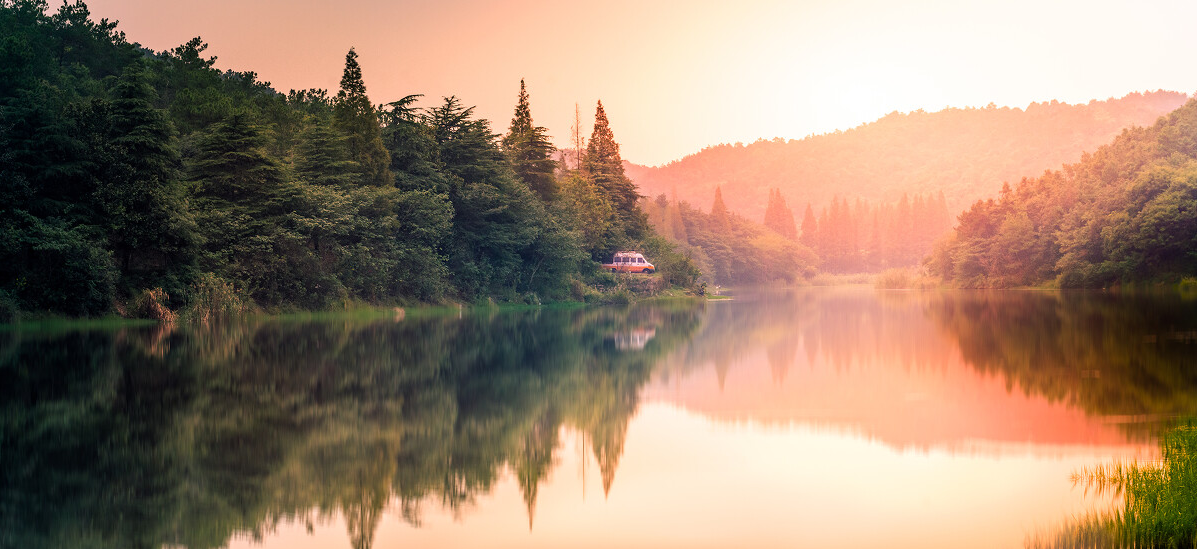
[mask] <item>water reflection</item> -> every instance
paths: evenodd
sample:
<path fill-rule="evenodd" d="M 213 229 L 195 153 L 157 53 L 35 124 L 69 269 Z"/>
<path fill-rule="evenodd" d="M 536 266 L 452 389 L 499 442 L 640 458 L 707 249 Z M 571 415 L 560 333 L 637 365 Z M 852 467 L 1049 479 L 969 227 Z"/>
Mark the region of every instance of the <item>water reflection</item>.
<path fill-rule="evenodd" d="M 295 525 L 310 531 L 335 523 L 353 547 L 371 547 L 388 520 L 417 528 L 445 514 L 476 525 L 489 496 L 509 485 L 519 492 L 519 513 L 545 546 L 563 544 L 553 531 L 580 532 L 578 517 L 545 526 L 537 521 L 537 501 L 575 479 L 573 468 L 593 461 L 604 494 L 627 520 L 593 525 L 599 541 L 638 544 L 700 545 L 693 522 L 712 526 L 709 542 L 747 540 L 750 525 L 761 546 L 789 546 L 800 538 L 779 511 L 802 506 L 818 519 L 803 536 L 817 545 L 868 546 L 814 530 L 835 523 L 828 503 L 843 500 L 846 509 L 911 495 L 936 501 L 922 485 L 951 478 L 938 506 L 955 509 L 961 497 L 984 501 L 990 480 L 1067 478 L 1059 455 L 1128 456 L 1150 443 L 1144 420 L 1197 412 L 1197 316 L 1194 304 L 1162 297 L 1020 292 L 972 293 L 875 292 L 870 289 L 811 289 L 738 294 L 732 302 L 669 302 L 619 309 L 551 310 L 358 320 L 257 322 L 189 329 L 0 333 L 0 547 L 221 547 L 243 535 L 260 541 Z M 888 471 L 866 486 L 817 480 L 821 476 L 851 479 L 866 471 Z M 717 509 L 727 501 L 749 523 L 719 526 Z M 909 448 L 921 452 L 920 475 L 911 475 Z M 637 421 L 646 434 L 636 448 L 628 440 Z M 906 533 L 926 546 L 952 545 Z M 896 531 L 878 529 L 876 539 L 896 539 Z M 1020 515 L 1001 524 L 1007 530 L 1023 523 Z M 875 514 L 900 513 L 899 507 L 880 507 Z M 731 430 L 709 433 L 705 421 Z M 488 540 L 477 533 L 458 546 Z M 752 518 L 777 516 L 772 527 Z M 1030 490 L 1025 499 L 1050 500 Z"/>
<path fill-rule="evenodd" d="M 1155 420 L 1197 412 L 1197 304 L 1162 295 L 1127 295 L 1038 292 L 879 292 L 863 288 L 831 288 L 743 294 L 738 305 L 713 303 L 700 332 L 666 359 L 649 394 L 724 422 L 813 423 L 873 436 L 897 447 L 977 447 L 992 442 L 1028 442 L 1040 445 L 1121 444 L 1146 441 Z"/>
<path fill-rule="evenodd" d="M 606 487 L 610 488 L 639 391 L 660 355 L 692 333 L 701 317 L 701 304 L 666 306 L 405 319 L 401 322 L 325 322 L 236 324 L 193 331 L 157 329 L 53 334 L 5 333 L 0 361 L 1 443 L 0 547 L 157 547 L 167 544 L 196 548 L 221 547 L 236 533 L 247 532 L 259 539 L 282 521 L 316 523 L 343 515 L 354 548 L 370 546 L 384 508 L 395 498 L 406 521 L 419 525 L 424 503 L 434 501 L 459 514 L 493 486 L 506 465 L 517 473 L 531 524 L 539 485 L 551 471 L 560 429 L 566 426 L 588 435 Z M 636 352 L 618 350 L 613 336 L 650 327 L 656 334 Z"/>

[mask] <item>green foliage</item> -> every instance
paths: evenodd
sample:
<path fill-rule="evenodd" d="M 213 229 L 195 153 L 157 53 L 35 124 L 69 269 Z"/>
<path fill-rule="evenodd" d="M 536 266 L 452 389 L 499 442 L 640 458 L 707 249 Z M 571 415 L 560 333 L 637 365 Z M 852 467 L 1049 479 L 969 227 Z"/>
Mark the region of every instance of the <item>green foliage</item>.
<path fill-rule="evenodd" d="M 174 145 L 173 129 L 163 113 L 153 107 L 154 92 L 147 83 L 148 77 L 142 63 L 134 63 L 125 70 L 113 91 L 107 135 L 100 153 L 106 160 L 100 171 L 95 197 L 102 213 L 102 222 L 119 269 L 122 281 L 128 288 L 160 281 L 167 283 L 171 292 L 180 291 L 193 273 L 195 252 L 198 241 L 194 219 L 187 206 L 177 166 L 180 160 Z"/>
<path fill-rule="evenodd" d="M 581 172 L 573 171 L 565 175 L 560 184 L 560 190 L 556 204 L 564 220 L 578 232 L 578 240 L 583 249 L 597 259 L 618 246 L 615 235 L 618 220 L 613 207 L 593 182 Z"/>
<path fill-rule="evenodd" d="M 1026 108 L 948 108 L 938 112 L 895 112 L 855 128 L 794 140 L 777 139 L 713 146 L 661 167 L 629 166 L 627 172 L 644 194 L 677 193 L 677 200 L 704 205 L 712 202 L 715 187 L 720 185 L 730 210 L 753 219 L 762 219 L 768 203 L 768 189 L 776 187 L 794 204 L 829 205 L 836 196 L 854 203 L 856 198 L 876 204 L 891 204 L 903 194 L 933 196 L 943 191 L 952 216 L 975 201 L 996 195 L 1003 181 L 1015 182 L 1025 175 L 1054 170 L 1109 142 L 1129 126 L 1148 125 L 1185 103 L 1185 95 L 1177 92 L 1159 91 L 1129 94 L 1121 98 L 1072 105 L 1055 101 L 1029 104 Z"/>
<path fill-rule="evenodd" d="M 635 205 L 640 197 L 634 184 L 626 175 L 621 155 L 602 104 L 599 100 L 596 110 L 594 128 L 583 159 L 583 169 L 614 209 L 619 220 L 622 231 L 629 239 L 639 239 L 647 228 L 647 223 L 642 213 Z"/>
<path fill-rule="evenodd" d="M 1192 489 L 1197 483 L 1197 431 L 1190 420 L 1167 428 L 1158 441 L 1162 460 L 1157 464 L 1117 463 L 1084 470 L 1074 475 L 1074 481 L 1099 492 L 1112 492 L 1124 495 L 1122 509 L 1112 514 L 1093 514 L 1069 521 L 1061 530 L 1049 539 L 1036 541 L 1035 546 L 1051 546 L 1058 547 L 1102 544 L 1108 546 L 1180 549 L 1192 546 L 1197 539 L 1197 500 Z"/>
<path fill-rule="evenodd" d="M 340 90 L 333 102 L 334 121 L 338 129 L 347 136 L 347 145 L 350 159 L 359 165 L 362 184 L 378 186 L 387 186 L 393 184 L 393 176 L 390 170 L 391 161 L 387 150 L 382 141 L 378 115 L 366 94 L 366 90 L 355 50 L 351 48 L 347 54 L 344 72 L 340 84 Z"/>
<path fill-rule="evenodd" d="M 646 239 L 643 248 L 646 255 L 650 257 L 656 269 L 656 273 L 670 285 L 694 290 L 702 273 L 691 259 L 679 251 L 678 247 L 664 237 L 655 235 Z"/>
<path fill-rule="evenodd" d="M 1063 288 L 1102 287 L 1139 282 L 1175 282 L 1197 270 L 1197 163 L 1197 152 L 1187 139 L 1197 118 L 1197 102 L 1190 102 L 1150 127 L 1128 130 L 1112 143 L 1059 172 L 1049 172 L 1037 179 L 1024 179 L 1015 189 L 1005 186 L 999 199 L 979 202 L 962 215 L 954 238 L 942 244 L 927 264 L 933 274 L 961 286 L 1002 286 L 1042 284 L 1053 281 Z"/>
<path fill-rule="evenodd" d="M 502 148 L 509 157 L 514 171 L 519 178 L 545 202 L 551 201 L 557 193 L 556 162 L 551 158 L 555 148 L 547 135 L 547 129 L 533 125 L 528 96 L 523 79 L 520 81 L 520 91 L 514 115 L 508 133 L 502 138 Z"/>
<path fill-rule="evenodd" d="M 454 97 L 447 97 L 441 106 L 429 110 L 425 117 L 439 150 L 439 155 L 445 174 L 449 176 L 449 195 L 454 211 L 453 232 L 449 246 L 448 262 L 453 282 L 463 298 L 470 300 L 482 295 L 531 291 L 563 296 L 567 288 L 561 274 L 573 270 L 581 255 L 571 235 L 550 216 L 545 206 L 512 171 L 487 121 L 472 118 L 473 107 L 466 108 Z"/>
<path fill-rule="evenodd" d="M 295 175 L 301 180 L 315 185 L 332 186 L 347 188 L 358 182 L 360 173 L 358 163 L 351 159 L 347 144 L 347 138 L 337 132 L 324 120 L 316 119 L 299 135 L 299 143 L 295 151 Z"/>
<path fill-rule="evenodd" d="M 248 308 L 246 303 L 247 299 L 228 282 L 217 277 L 210 273 L 202 273 L 189 288 L 187 301 L 189 305 L 180 316 L 190 321 L 200 323 L 230 318 L 245 312 Z"/>
<path fill-rule="evenodd" d="M 67 2 L 50 14 L 44 1 L 0 1 L 0 292 L 14 309 L 71 315 L 97 315 L 112 311 L 152 287 L 172 298 L 163 308 L 190 310 L 203 319 L 258 306 L 272 310 L 323 308 L 349 302 L 380 304 L 497 298 L 530 302 L 564 298 L 597 256 L 647 234 L 608 129 L 604 155 L 594 156 L 604 181 L 622 183 L 624 206 L 616 210 L 592 179 L 559 200 L 551 145 L 544 129 L 533 124 L 526 90 L 522 90 L 510 132 L 501 140 L 454 97 L 431 109 L 416 108 L 417 94 L 375 108 L 368 98 L 356 50 L 348 51 L 339 91 L 301 90 L 282 95 L 252 72 L 220 71 L 201 37 L 164 52 L 151 52 L 129 43 L 111 21 L 94 22 L 82 1 Z"/>
<path fill-rule="evenodd" d="M 688 265 L 681 268 L 680 279 L 689 279 L 688 270 L 697 269 L 703 273 L 702 277 L 708 282 L 721 285 L 766 283 L 775 281 L 794 282 L 814 275 L 818 259 L 810 249 L 773 231 L 720 208 L 720 202 L 715 203 L 710 215 L 694 209 L 685 203 L 677 204 L 660 197 L 657 201 L 642 201 L 641 206 L 659 234 L 669 232 L 676 235 L 671 241 L 678 243 L 678 252 L 687 258 Z M 669 228 L 674 217 L 682 222 L 680 230 Z M 651 259 L 655 264 L 658 260 L 654 255 Z"/>

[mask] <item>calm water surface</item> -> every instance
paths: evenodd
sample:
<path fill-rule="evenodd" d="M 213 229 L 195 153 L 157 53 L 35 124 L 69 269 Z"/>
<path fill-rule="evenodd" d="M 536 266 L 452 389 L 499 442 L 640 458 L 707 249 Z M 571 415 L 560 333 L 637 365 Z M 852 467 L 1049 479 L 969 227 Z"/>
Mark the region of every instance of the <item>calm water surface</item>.
<path fill-rule="evenodd" d="M 623 308 L 487 313 L 370 320 L 272 321 L 192 328 L 0 332 L 0 547 L 255 547 L 1015 547 L 1071 517 L 1112 507 L 1114 495 L 1088 493 L 1069 479 L 1074 471 L 1112 461 L 1157 458 L 1153 430 L 1164 420 L 1197 412 L 1197 304 L 1173 297 L 1027 292 L 919 293 L 827 288 L 739 293 L 733 301 L 656 303 Z"/>

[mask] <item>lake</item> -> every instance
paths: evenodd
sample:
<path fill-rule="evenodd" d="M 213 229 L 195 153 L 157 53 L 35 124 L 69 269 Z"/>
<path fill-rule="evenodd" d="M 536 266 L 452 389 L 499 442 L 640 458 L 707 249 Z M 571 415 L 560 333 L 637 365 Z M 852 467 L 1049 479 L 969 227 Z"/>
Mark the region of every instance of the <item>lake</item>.
<path fill-rule="evenodd" d="M 0 331 L 0 547 L 268 548 L 337 547 L 1017 547 L 1077 516 L 1113 509 L 1120 496 L 1073 484 L 1073 473 L 1110 462 L 1159 459 L 1155 433 L 1168 421 L 1197 414 L 1197 302 L 1170 295 L 1012 291 L 911 292 L 838 287 L 734 292 L 726 301 L 663 301 L 624 307 L 421 313 L 370 318 L 282 318 L 215 325 L 78 330 L 51 328 Z"/>

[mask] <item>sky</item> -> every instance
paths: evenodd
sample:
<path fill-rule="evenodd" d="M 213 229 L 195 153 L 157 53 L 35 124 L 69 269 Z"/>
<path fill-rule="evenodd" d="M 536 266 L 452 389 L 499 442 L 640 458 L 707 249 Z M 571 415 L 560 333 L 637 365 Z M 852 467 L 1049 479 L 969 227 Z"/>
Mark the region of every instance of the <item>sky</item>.
<path fill-rule="evenodd" d="M 1057 100 L 1074 104 L 1160 89 L 1197 92 L 1197 71 L 1191 70 L 1191 54 L 1197 51 L 1197 33 L 1188 28 L 1197 17 L 1197 2 L 1167 0 L 1138 2 L 1019 0 L 988 2 L 913 0 L 720 0 L 575 2 L 566 0 L 208 0 L 88 0 L 93 17 L 118 21 L 130 40 L 155 50 L 167 50 L 200 35 L 220 68 L 254 72 L 280 90 L 315 88 L 337 89 L 349 47 L 356 48 L 371 101 L 382 104 L 410 94 L 424 94 L 420 106 L 434 106 L 453 94 L 501 133 L 510 125 L 521 79 L 526 80 L 535 124 L 545 127 L 558 146 L 569 146 L 576 106 L 581 110 L 583 136 L 590 136 L 596 101 L 602 101 L 625 161 L 659 166 L 712 145 L 775 138 L 795 139 L 854 127 L 893 112 L 994 105 L 1024 108 L 1030 102 Z"/>

